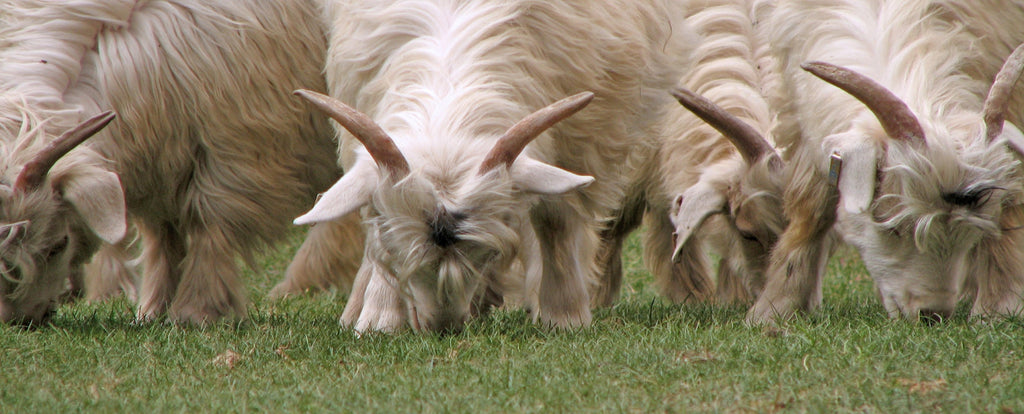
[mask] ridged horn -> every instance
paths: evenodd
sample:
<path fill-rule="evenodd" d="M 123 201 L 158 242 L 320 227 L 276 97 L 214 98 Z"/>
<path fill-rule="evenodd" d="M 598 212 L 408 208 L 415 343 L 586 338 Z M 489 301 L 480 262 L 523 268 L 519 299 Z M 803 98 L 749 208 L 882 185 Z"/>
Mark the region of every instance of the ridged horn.
<path fill-rule="evenodd" d="M 1005 116 L 1014 87 L 1024 70 L 1024 43 L 1016 48 L 1006 60 L 1000 71 L 996 76 L 987 96 L 983 109 L 983 114 L 986 125 L 986 132 L 987 138 L 990 142 L 995 139 L 1002 133 Z"/>
<path fill-rule="evenodd" d="M 483 174 L 502 164 L 509 167 L 530 142 L 550 127 L 581 110 L 592 101 L 594 94 L 590 92 L 583 92 L 560 100 L 527 116 L 506 131 L 487 155 L 482 163 L 478 172 Z"/>
<path fill-rule="evenodd" d="M 761 134 L 748 124 L 725 110 L 708 99 L 685 88 L 677 87 L 669 92 L 679 103 L 705 122 L 720 132 L 734 144 L 748 165 L 752 165 L 767 154 L 774 154 L 774 148 Z"/>
<path fill-rule="evenodd" d="M 66 132 L 51 142 L 30 161 L 23 167 L 16 179 L 13 188 L 15 192 L 23 192 L 38 188 L 44 181 L 49 171 L 58 160 L 87 139 L 101 130 L 111 122 L 117 115 L 112 111 L 107 111 L 92 117 Z"/>
<path fill-rule="evenodd" d="M 378 166 L 389 171 L 393 179 L 399 179 L 407 175 L 410 170 L 407 160 L 384 130 L 367 115 L 331 97 L 312 91 L 300 88 L 293 93 L 306 100 L 335 120 L 347 130 L 362 143 Z"/>
<path fill-rule="evenodd" d="M 803 69 L 850 94 L 863 103 L 867 108 L 873 112 L 888 136 L 897 139 L 924 144 L 925 135 L 922 127 L 910 108 L 899 98 L 886 88 L 873 80 L 861 74 L 845 68 L 822 62 L 810 62 L 800 65 Z"/>

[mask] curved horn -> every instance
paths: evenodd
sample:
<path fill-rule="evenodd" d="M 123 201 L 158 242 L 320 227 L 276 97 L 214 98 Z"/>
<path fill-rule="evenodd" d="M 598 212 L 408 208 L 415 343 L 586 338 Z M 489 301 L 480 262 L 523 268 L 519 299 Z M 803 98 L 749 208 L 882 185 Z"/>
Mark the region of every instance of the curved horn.
<path fill-rule="evenodd" d="M 390 172 L 393 179 L 400 179 L 409 173 L 410 169 L 407 161 L 393 141 L 381 127 L 365 114 L 331 97 L 312 91 L 300 88 L 293 93 L 308 101 L 335 120 L 358 139 L 362 143 L 379 167 L 386 169 Z"/>
<path fill-rule="evenodd" d="M 591 102 L 594 96 L 593 92 L 583 92 L 555 102 L 527 116 L 507 130 L 501 137 L 485 158 L 479 170 L 480 175 L 485 173 L 502 164 L 510 166 L 529 143 L 543 132 L 562 120 L 574 114 Z"/>
<path fill-rule="evenodd" d="M 25 165 L 15 180 L 14 191 L 21 192 L 37 188 L 43 183 L 48 172 L 59 159 L 84 141 L 98 132 L 110 123 L 117 115 L 112 111 L 106 111 L 90 118 L 66 132 L 51 142 L 30 161 Z"/>
<path fill-rule="evenodd" d="M 687 89 L 676 87 L 669 93 L 678 100 L 680 104 L 717 130 L 730 140 L 739 151 L 748 165 L 755 164 L 764 154 L 774 154 L 774 148 L 759 132 L 749 125 L 706 98 Z"/>
<path fill-rule="evenodd" d="M 867 106 L 874 114 L 889 137 L 908 141 L 924 143 L 925 134 L 917 118 L 906 104 L 889 90 L 871 79 L 861 74 L 845 68 L 822 62 L 810 62 L 800 65 L 803 69 L 850 94 Z"/>
<path fill-rule="evenodd" d="M 987 138 L 990 142 L 998 137 L 1002 132 L 1005 116 L 1014 86 L 1024 70 L 1024 43 L 1015 49 L 1007 59 L 997 75 L 990 89 L 983 108 L 983 114 L 986 125 L 986 131 Z"/>

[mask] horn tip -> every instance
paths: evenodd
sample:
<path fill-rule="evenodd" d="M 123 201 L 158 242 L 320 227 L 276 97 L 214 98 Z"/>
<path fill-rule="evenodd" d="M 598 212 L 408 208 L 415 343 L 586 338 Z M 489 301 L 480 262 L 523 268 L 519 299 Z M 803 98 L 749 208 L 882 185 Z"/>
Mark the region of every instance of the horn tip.
<path fill-rule="evenodd" d="M 685 88 L 681 87 L 675 87 L 669 90 L 669 94 L 682 103 L 684 101 L 688 102 L 693 100 L 695 93 Z"/>
<path fill-rule="evenodd" d="M 804 70 L 816 74 L 820 73 L 824 71 L 836 67 L 833 65 L 825 62 L 819 61 L 810 61 L 802 63 L 800 66 Z"/>
<path fill-rule="evenodd" d="M 101 128 L 105 126 L 114 120 L 117 116 L 116 112 L 112 110 L 108 110 L 97 116 Z"/>
<path fill-rule="evenodd" d="M 588 91 L 584 91 L 574 96 L 573 100 L 579 101 L 579 102 L 584 104 L 588 104 L 594 99 L 595 95 L 593 92 Z"/>
<path fill-rule="evenodd" d="M 310 99 L 324 96 L 324 95 L 312 90 L 301 88 L 293 91 L 292 94 L 306 99 Z"/>

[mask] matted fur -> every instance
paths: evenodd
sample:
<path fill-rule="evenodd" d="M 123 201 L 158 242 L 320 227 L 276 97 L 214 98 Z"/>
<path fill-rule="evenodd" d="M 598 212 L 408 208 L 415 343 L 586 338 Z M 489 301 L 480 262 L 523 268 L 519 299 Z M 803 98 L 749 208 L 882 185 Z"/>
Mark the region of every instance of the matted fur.
<path fill-rule="evenodd" d="M 712 294 L 703 245 L 706 241 L 722 259 L 714 291 L 720 301 L 746 301 L 757 295 L 762 288 L 768 252 L 785 225 L 781 204 L 783 171 L 769 168 L 770 157 L 765 157 L 752 166 L 747 164 L 730 141 L 687 110 L 674 103 L 664 126 L 665 141 L 660 151 L 657 176 L 650 194 L 644 241 L 645 260 L 662 292 L 674 300 L 701 299 Z M 692 2 L 693 11 L 686 20 L 703 39 L 694 52 L 695 69 L 683 78 L 680 85 L 711 100 L 761 133 L 771 143 L 775 117 L 771 102 L 780 83 L 768 45 L 767 21 L 774 6 L 772 1 L 750 0 L 704 0 Z M 724 214 L 716 213 L 705 222 L 680 253 L 680 260 L 673 262 L 673 217 L 678 209 L 672 202 L 698 183 L 725 200 L 716 208 Z M 688 286 L 704 287 L 696 291 Z"/>
<path fill-rule="evenodd" d="M 373 190 L 366 195 L 368 235 L 366 255 L 342 323 L 360 330 L 443 329 L 461 326 L 473 302 L 488 297 L 486 291 L 513 298 L 525 287 L 525 302 L 544 324 L 568 327 L 590 323 L 588 290 L 596 278 L 597 228 L 623 204 L 630 184 L 655 149 L 652 126 L 669 98 L 663 91 L 679 79 L 694 39 L 683 23 L 669 18 L 681 8 L 655 2 L 605 0 L 585 6 L 561 1 L 406 0 L 362 3 L 333 0 L 326 10 L 332 32 L 326 74 L 331 95 L 371 116 L 393 139 L 413 170 L 398 182 L 372 172 Z M 526 115 L 557 100 L 584 91 L 595 93 L 592 104 L 535 139 L 509 170 L 502 167 L 480 176 L 476 171 L 498 136 Z M 596 178 L 588 187 L 586 179 L 546 195 L 530 189 L 544 183 L 519 181 L 524 173 L 540 167 L 537 161 Z M 435 245 L 427 237 L 429 220 L 443 213 L 458 213 L 458 242 L 448 249 Z M 375 168 L 360 144 L 342 130 L 341 159 L 347 168 Z M 567 172 L 542 167 L 551 174 L 570 178 Z"/>
<path fill-rule="evenodd" d="M 1018 162 L 1006 145 L 1005 136 L 1021 133 L 1007 123 L 1003 137 L 992 143 L 986 142 L 981 110 L 988 85 L 965 74 L 964 65 L 972 58 L 971 45 L 978 39 L 961 26 L 937 17 L 930 1 L 848 1 L 797 0 L 780 1 L 773 21 L 772 43 L 781 62 L 791 105 L 790 131 L 777 136 L 781 144 L 790 146 L 792 174 L 785 193 L 785 210 L 790 223 L 772 254 L 766 289 L 748 315 L 748 321 L 761 322 L 815 308 L 821 302 L 821 278 L 832 243 L 831 226 L 837 219 L 842 237 L 858 249 L 877 285 L 882 301 L 890 315 L 916 319 L 920 315 L 950 315 L 965 284 L 1000 282 L 998 297 L 980 298 L 974 312 L 987 315 L 1018 313 L 1021 309 L 1022 275 L 1020 255 L 1018 232 L 1006 226 L 1010 212 L 1019 209 L 1022 192 Z M 854 70 L 875 80 L 901 98 L 915 114 L 925 133 L 922 144 L 889 138 L 865 106 L 841 90 L 801 70 L 800 64 L 817 59 Z M 847 161 L 840 179 L 838 199 L 825 180 L 830 152 L 839 151 Z M 976 202 L 964 206 L 947 200 L 980 188 L 984 193 Z"/>
<path fill-rule="evenodd" d="M 111 1 L 79 0 L 64 1 L 16 0 L 6 3 L 7 13 L 0 27 L 0 131 L 4 131 L 3 179 L 9 183 L 40 145 L 89 116 L 110 108 L 119 116 L 109 127 L 57 163 L 40 191 L 5 198 L 3 222 L 31 219 L 31 237 L 70 238 L 72 247 L 87 240 L 93 245 L 66 250 L 76 258 L 49 265 L 46 283 L 6 285 L 5 298 L 22 288 L 33 303 L 49 301 L 58 290 L 56 278 L 63 277 L 95 251 L 97 239 L 78 215 L 67 213 L 36 217 L 52 211 L 74 211 L 63 188 L 77 182 L 74 177 L 94 178 L 93 170 L 116 172 L 128 212 L 136 217 L 141 235 L 144 281 L 139 292 L 138 318 L 151 319 L 169 311 L 171 320 L 204 323 L 226 316 L 244 317 L 246 300 L 235 261 L 239 256 L 248 260 L 254 249 L 279 238 L 289 218 L 338 176 L 331 127 L 324 117 L 310 113 L 290 92 L 299 87 L 325 89 L 321 72 L 326 45 L 316 5 L 309 1 L 230 0 L 213 2 L 193 0 Z M 37 321 L 42 314 L 15 299 L 10 317 Z M 28 213 L 9 210 L 19 204 L 29 204 Z M 43 129 L 38 134 L 25 133 L 30 128 Z M 24 249 L 39 249 L 26 241 Z"/>

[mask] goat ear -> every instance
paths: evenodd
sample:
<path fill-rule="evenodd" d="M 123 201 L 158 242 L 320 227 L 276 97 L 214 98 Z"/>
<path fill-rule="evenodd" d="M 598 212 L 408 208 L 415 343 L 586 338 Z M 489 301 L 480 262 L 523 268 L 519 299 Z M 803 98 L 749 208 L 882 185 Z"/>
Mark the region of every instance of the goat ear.
<path fill-rule="evenodd" d="M 123 191 L 118 175 L 112 172 L 103 170 L 96 170 L 83 174 L 74 174 L 60 181 L 60 189 L 63 199 L 69 203 L 81 217 L 88 228 L 104 241 L 111 244 L 118 243 L 125 235 L 127 226 L 126 205 Z"/>
<path fill-rule="evenodd" d="M 838 188 L 840 205 L 846 212 L 857 213 L 867 210 L 873 201 L 875 190 L 879 147 L 872 138 L 856 134 L 840 134 L 827 137 L 825 141 L 832 144 L 833 152 L 839 154 L 842 159 L 842 168 L 839 175 Z"/>
<path fill-rule="evenodd" d="M 310 211 L 294 220 L 294 224 L 298 225 L 318 223 L 342 217 L 361 207 L 369 202 L 372 192 L 379 182 L 379 176 L 372 162 L 358 161 L 355 166 L 322 195 Z"/>
<path fill-rule="evenodd" d="M 523 191 L 546 195 L 559 195 L 587 186 L 595 180 L 590 176 L 578 175 L 565 170 L 533 159 L 525 156 L 520 156 L 513 164 L 509 171 L 512 179 Z"/>
<path fill-rule="evenodd" d="M 688 188 L 681 194 L 676 196 L 672 203 L 670 218 L 675 226 L 675 244 L 673 256 L 674 261 L 683 247 L 707 218 L 714 214 L 726 212 L 726 197 L 720 190 L 705 182 L 700 182 Z"/>
<path fill-rule="evenodd" d="M 1008 147 L 1021 156 L 1024 156 L 1024 135 L 1017 126 L 1008 121 L 1004 121 L 1002 135 L 1006 140 Z"/>

